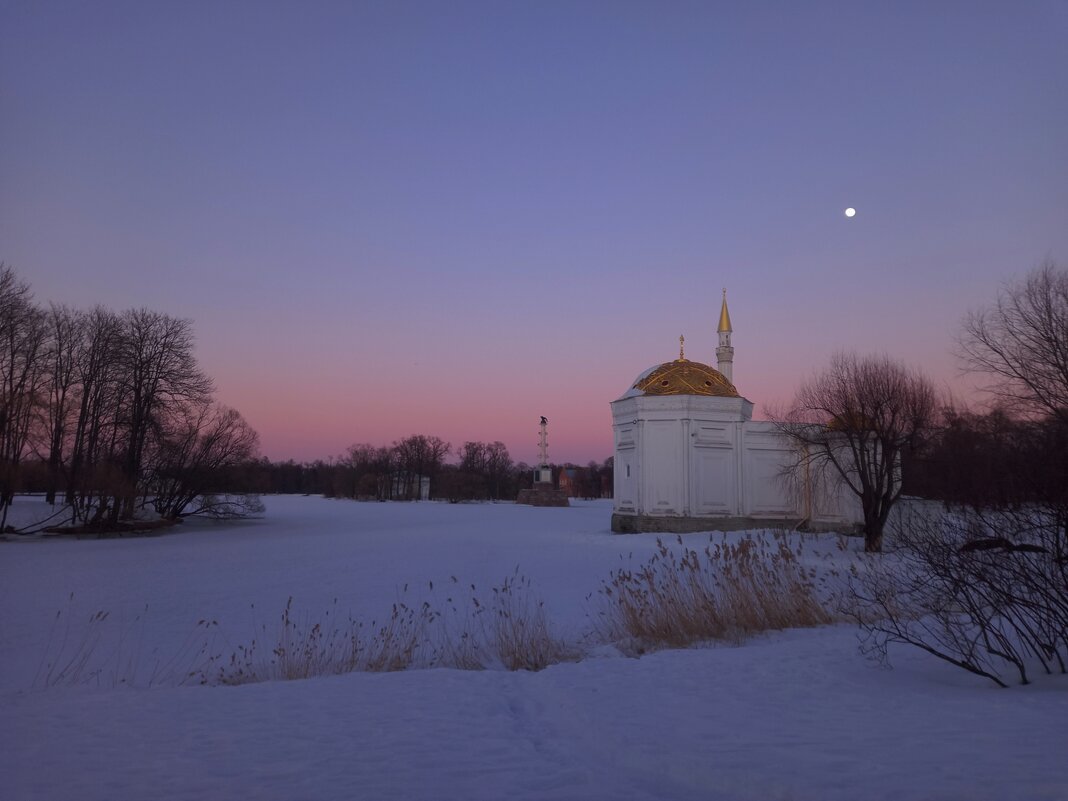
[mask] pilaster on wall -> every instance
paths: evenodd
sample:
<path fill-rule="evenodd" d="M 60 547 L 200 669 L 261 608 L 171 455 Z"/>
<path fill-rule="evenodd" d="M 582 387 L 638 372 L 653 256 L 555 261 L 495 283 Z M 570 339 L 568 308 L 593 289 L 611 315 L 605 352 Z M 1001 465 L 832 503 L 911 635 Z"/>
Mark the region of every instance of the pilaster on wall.
<path fill-rule="evenodd" d="M 682 514 L 688 516 L 692 514 L 691 505 L 691 482 L 688 478 L 693 475 L 692 468 L 692 443 L 691 420 L 688 416 L 680 419 L 681 427 L 681 451 L 682 459 L 680 484 L 683 492 L 682 505 Z"/>

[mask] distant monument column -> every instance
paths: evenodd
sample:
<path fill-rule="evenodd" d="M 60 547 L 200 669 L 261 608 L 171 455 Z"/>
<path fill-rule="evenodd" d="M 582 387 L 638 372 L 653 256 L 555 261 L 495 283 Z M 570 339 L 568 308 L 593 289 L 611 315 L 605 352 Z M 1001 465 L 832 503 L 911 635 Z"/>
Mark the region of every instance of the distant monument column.
<path fill-rule="evenodd" d="M 551 469 L 548 458 L 547 427 L 547 418 L 543 415 L 540 419 L 539 438 L 539 459 L 538 466 L 535 477 L 535 483 L 552 484 L 552 480 Z"/>
<path fill-rule="evenodd" d="M 520 490 L 516 503 L 537 506 L 552 506 L 565 507 L 569 506 L 569 501 L 565 492 L 561 490 L 552 488 L 552 473 L 548 458 L 547 417 L 540 416 L 538 465 L 534 474 L 533 488 Z"/>

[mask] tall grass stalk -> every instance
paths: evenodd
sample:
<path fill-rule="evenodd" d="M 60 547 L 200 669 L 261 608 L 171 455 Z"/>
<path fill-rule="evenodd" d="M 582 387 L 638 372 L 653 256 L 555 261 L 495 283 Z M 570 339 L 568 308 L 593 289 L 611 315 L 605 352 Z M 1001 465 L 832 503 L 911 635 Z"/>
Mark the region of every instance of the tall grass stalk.
<path fill-rule="evenodd" d="M 802 565 L 802 541 L 791 542 L 789 535 L 777 531 L 769 538 L 765 535 L 747 535 L 732 543 L 725 538 L 700 550 L 685 547 L 678 553 L 658 538 L 656 553 L 645 563 L 633 569 L 620 568 L 600 587 L 596 624 L 600 638 L 625 643 L 636 650 L 686 646 L 696 642 L 712 640 L 741 641 L 757 633 L 773 630 L 824 625 L 835 619 L 817 590 L 817 572 Z"/>
<path fill-rule="evenodd" d="M 518 566 L 513 575 L 505 579 L 501 586 L 493 588 L 493 614 L 489 640 L 503 666 L 509 670 L 521 670 L 538 671 L 569 658 L 569 650 L 564 642 L 553 634 L 542 601 L 533 595 L 529 579 L 519 574 Z"/>
<path fill-rule="evenodd" d="M 212 654 L 194 674 L 199 683 L 233 685 L 276 680 L 292 680 L 362 671 L 383 672 L 407 669 L 417 662 L 421 653 L 431 648 L 428 630 L 436 615 L 426 602 L 416 608 L 399 602 L 392 605 L 391 612 L 381 622 L 373 620 L 367 625 L 352 616 L 339 614 L 337 602 L 318 620 L 294 612 L 291 596 L 282 612 L 275 634 L 263 625 L 259 636 L 233 649 L 228 659 Z"/>

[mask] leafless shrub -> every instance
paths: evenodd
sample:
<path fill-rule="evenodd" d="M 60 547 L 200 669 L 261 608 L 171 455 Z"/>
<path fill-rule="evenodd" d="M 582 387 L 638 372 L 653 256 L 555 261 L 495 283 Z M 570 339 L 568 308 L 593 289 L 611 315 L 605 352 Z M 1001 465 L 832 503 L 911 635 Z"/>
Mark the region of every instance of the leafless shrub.
<path fill-rule="evenodd" d="M 728 640 L 738 642 L 763 631 L 828 624 L 835 620 L 818 593 L 816 571 L 807 569 L 801 564 L 802 544 L 792 545 L 786 533 L 774 533 L 770 541 L 764 536 L 746 536 L 732 544 L 725 539 L 701 551 L 684 547 L 680 555 L 658 539 L 656 555 L 636 570 L 618 569 L 598 590 L 600 606 L 596 624 L 601 636 L 612 641 L 632 641 L 639 651 L 659 647 L 680 647 L 706 640 Z"/>
<path fill-rule="evenodd" d="M 890 643 L 909 644 L 1005 688 L 1004 670 L 1015 671 L 1021 683 L 1028 684 L 1030 667 L 1037 665 L 1046 672 L 1065 672 L 1068 649 L 1068 555 L 1061 522 L 1036 507 L 1028 511 L 962 512 L 937 519 L 910 518 L 895 537 L 898 547 L 893 559 L 870 558 L 850 579 L 843 609 L 859 622 L 863 633 L 862 650 L 875 658 L 886 662 Z"/>

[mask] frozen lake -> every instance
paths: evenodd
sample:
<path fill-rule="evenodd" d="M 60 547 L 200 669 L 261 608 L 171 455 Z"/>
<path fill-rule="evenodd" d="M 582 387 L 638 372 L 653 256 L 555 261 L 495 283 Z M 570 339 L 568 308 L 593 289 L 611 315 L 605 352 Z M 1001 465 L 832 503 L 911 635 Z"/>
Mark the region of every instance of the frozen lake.
<path fill-rule="evenodd" d="M 378 617 L 399 598 L 438 597 L 459 584 L 486 593 L 517 569 L 528 577 L 560 634 L 576 641 L 589 627 L 590 595 L 626 560 L 645 561 L 657 546 L 653 535 L 612 536 L 609 531 L 610 502 L 578 502 L 568 510 L 501 505 L 373 504 L 300 497 L 268 497 L 266 519 L 236 523 L 189 522 L 158 537 L 0 543 L 0 695 L 3 701 L 0 797 L 7 799 L 387 799 L 1035 799 L 1068 799 L 1068 679 L 1042 676 L 1033 686 L 1003 690 L 912 650 L 893 651 L 895 670 L 880 669 L 857 653 L 855 628 L 845 625 L 770 634 L 738 646 L 710 646 L 627 658 L 609 648 L 593 648 L 582 661 L 556 665 L 538 673 L 441 669 L 341 676 L 230 687 L 116 686 L 107 679 L 43 688 L 39 666 L 62 632 L 55 622 L 108 612 L 99 656 L 116 647 L 148 664 L 150 654 L 176 649 L 202 619 L 216 620 L 225 639 L 242 643 L 263 626 L 275 625 L 288 600 L 310 618 L 335 607 L 362 617 Z M 835 552 L 833 536 L 806 542 L 815 554 Z M 684 536 L 686 544 L 705 546 L 708 533 Z"/>

